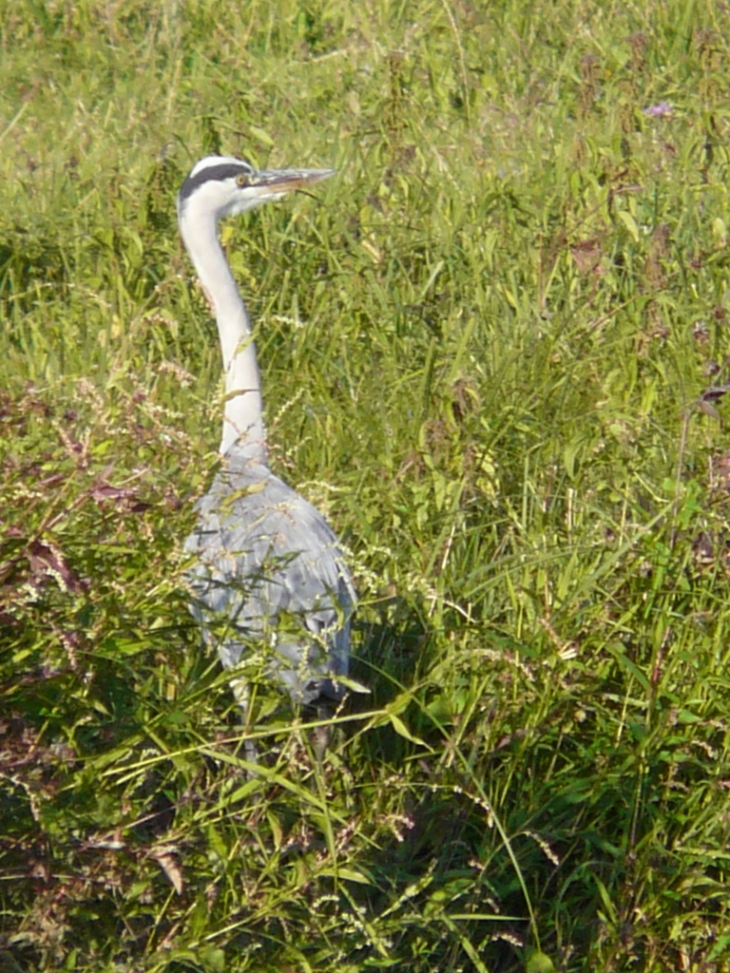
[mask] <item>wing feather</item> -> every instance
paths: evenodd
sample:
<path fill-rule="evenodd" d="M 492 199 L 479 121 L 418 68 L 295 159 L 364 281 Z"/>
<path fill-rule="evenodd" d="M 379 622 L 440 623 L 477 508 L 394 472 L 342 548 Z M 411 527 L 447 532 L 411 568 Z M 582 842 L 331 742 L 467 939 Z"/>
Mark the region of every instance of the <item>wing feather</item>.
<path fill-rule="evenodd" d="M 236 665 L 253 642 L 268 641 L 276 658 L 269 667 L 296 700 L 308 702 L 320 695 L 341 696 L 333 677 L 348 674 L 349 624 L 355 600 L 351 576 L 337 543 L 337 538 L 319 511 L 264 466 L 230 455 L 209 491 L 197 505 L 199 520 L 184 547 L 196 559 L 188 574 L 194 597 L 192 611 L 210 642 L 212 625 L 216 619 L 229 623 L 234 632 L 217 646 L 224 667 Z"/>

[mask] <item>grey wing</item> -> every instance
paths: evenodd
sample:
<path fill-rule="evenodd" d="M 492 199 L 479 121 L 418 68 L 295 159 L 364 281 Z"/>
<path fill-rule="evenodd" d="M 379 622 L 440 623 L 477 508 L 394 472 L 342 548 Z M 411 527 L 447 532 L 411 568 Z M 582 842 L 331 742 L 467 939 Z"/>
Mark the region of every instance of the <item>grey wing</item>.
<path fill-rule="evenodd" d="M 253 640 L 264 641 L 274 648 L 275 660 L 270 669 L 296 699 L 307 702 L 320 695 L 339 697 L 342 691 L 333 677 L 348 674 L 349 625 L 355 599 L 351 576 L 340 551 L 335 534 L 318 511 L 271 473 L 257 480 L 220 476 L 198 506 L 199 523 L 186 542 L 186 550 L 197 558 L 188 575 L 194 592 L 193 613 L 205 628 L 215 619 L 225 622 L 231 633 L 217 646 L 222 662 L 227 668 L 236 665 Z"/>

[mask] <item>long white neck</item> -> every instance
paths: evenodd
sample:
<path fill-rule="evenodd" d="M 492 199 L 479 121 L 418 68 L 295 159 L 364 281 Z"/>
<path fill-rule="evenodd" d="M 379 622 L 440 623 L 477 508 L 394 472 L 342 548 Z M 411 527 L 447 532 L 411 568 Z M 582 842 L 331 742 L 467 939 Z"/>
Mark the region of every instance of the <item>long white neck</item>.
<path fill-rule="evenodd" d="M 240 440 L 255 461 L 266 463 L 267 455 L 260 377 L 255 347 L 247 311 L 218 239 L 215 216 L 198 206 L 194 197 L 189 202 L 180 223 L 182 237 L 204 290 L 213 307 L 217 324 L 223 360 L 226 396 L 220 453 L 225 455 L 234 443 Z"/>

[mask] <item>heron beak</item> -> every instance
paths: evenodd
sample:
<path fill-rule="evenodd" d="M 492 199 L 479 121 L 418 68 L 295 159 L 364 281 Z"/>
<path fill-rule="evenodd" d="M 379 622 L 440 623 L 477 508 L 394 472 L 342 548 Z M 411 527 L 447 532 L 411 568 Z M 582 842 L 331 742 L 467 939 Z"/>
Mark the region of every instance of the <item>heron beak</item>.
<path fill-rule="evenodd" d="M 251 186 L 262 200 L 303 189 L 332 176 L 337 171 L 333 169 L 324 169 L 320 170 L 263 170 L 256 173 L 251 179 Z"/>

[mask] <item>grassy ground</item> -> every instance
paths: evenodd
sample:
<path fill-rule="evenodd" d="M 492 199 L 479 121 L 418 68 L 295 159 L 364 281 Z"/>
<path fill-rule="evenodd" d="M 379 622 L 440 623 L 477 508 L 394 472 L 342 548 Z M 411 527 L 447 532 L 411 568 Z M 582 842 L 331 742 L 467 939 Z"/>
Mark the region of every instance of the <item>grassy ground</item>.
<path fill-rule="evenodd" d="M 428 2 L 197 2 L 0 0 L 0 971 L 165 971 L 457 971 L 730 970 L 730 716 L 730 530 L 730 445 L 722 422 L 730 362 L 728 4 L 705 1 Z M 348 703 L 325 768 L 313 769 L 306 732 L 262 689 L 256 732 L 271 759 L 255 781 L 240 770 L 240 732 L 226 683 L 187 615 L 181 554 L 194 500 L 211 480 L 219 429 L 219 360 L 214 331 L 176 234 L 173 194 L 192 162 L 210 150 L 243 155 L 258 164 L 336 166 L 341 173 L 315 194 L 261 210 L 224 228 L 230 257 L 256 320 L 275 469 L 324 509 L 351 550 L 362 602 L 357 619 L 355 676 L 373 691 Z"/>

